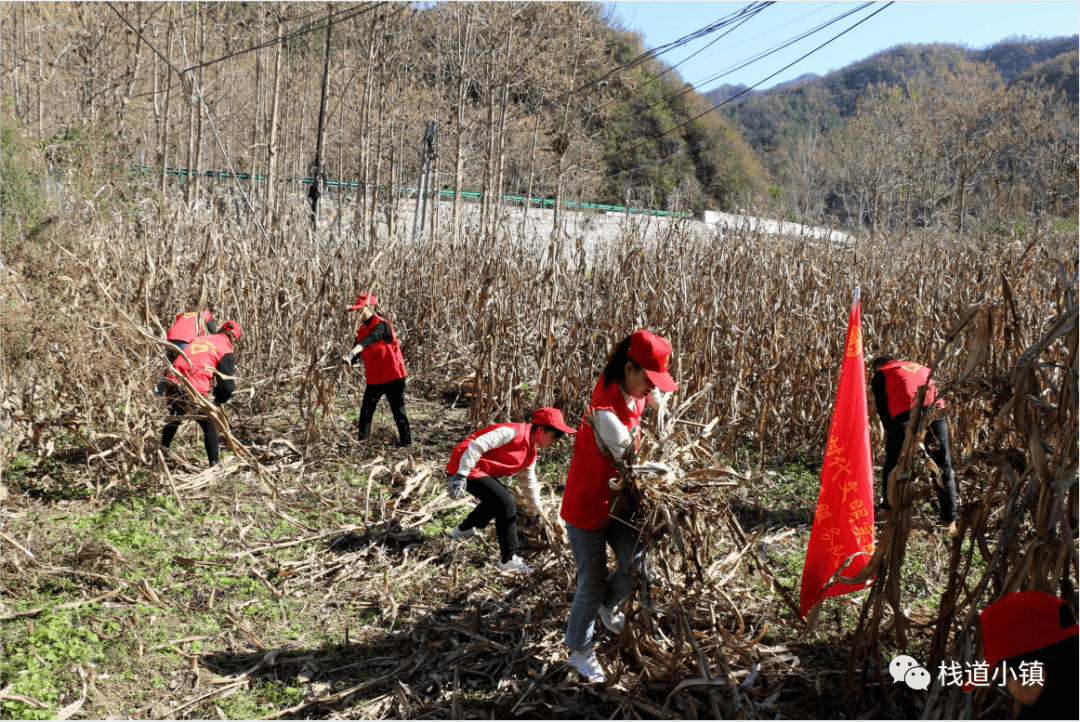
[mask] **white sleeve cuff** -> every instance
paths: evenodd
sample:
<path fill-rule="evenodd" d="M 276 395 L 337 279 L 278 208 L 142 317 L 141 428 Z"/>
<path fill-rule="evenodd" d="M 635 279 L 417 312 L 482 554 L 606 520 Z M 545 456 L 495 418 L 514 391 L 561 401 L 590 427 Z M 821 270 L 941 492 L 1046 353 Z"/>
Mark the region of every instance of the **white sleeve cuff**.
<path fill-rule="evenodd" d="M 535 461 L 525 469 L 516 474 L 523 487 L 525 497 L 526 497 L 536 513 L 540 514 L 544 513 L 543 505 L 540 493 L 539 484 L 535 467 Z"/>

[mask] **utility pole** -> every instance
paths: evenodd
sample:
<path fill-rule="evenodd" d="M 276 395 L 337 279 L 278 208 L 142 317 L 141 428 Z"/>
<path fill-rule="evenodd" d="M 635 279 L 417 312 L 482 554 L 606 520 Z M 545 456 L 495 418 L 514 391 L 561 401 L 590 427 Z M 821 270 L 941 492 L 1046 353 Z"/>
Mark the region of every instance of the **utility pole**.
<path fill-rule="evenodd" d="M 421 167 L 419 185 L 412 232 L 412 240 L 416 240 L 418 225 L 422 232 L 427 209 L 427 195 L 430 188 L 430 174 L 432 162 L 435 156 L 434 146 L 436 122 L 432 121 L 427 124 L 421 150 Z"/>
<path fill-rule="evenodd" d="M 315 172 L 309 195 L 311 206 L 313 229 L 317 229 L 319 214 L 319 204 L 321 193 L 321 187 L 324 180 L 323 149 L 326 120 L 326 110 L 328 91 L 328 80 L 331 46 L 332 16 L 332 6 L 328 3 L 327 9 L 328 13 L 326 31 L 324 65 L 318 125 L 318 134 L 315 161 Z"/>

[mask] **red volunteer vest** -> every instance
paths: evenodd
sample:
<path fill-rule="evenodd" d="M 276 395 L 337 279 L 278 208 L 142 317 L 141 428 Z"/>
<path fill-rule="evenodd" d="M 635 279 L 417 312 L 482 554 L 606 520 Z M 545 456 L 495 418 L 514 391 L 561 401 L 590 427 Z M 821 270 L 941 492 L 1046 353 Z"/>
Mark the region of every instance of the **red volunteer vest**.
<path fill-rule="evenodd" d="M 392 326 L 387 322 L 393 340 L 390 344 L 382 340 L 375 342 L 362 351 L 361 355 L 365 369 L 365 380 L 368 385 L 376 385 L 407 377 L 407 373 L 401 349 Z M 379 323 L 386 320 L 375 314 L 368 324 L 362 326 L 357 330 L 356 343 L 360 343 Z"/>
<path fill-rule="evenodd" d="M 189 312 L 176 315 L 174 324 L 169 329 L 166 336 L 167 340 L 174 340 L 189 343 L 200 335 L 200 326 L 198 318 L 198 312 Z M 212 316 L 207 309 L 201 312 L 203 324 L 213 319 Z"/>
<path fill-rule="evenodd" d="M 913 362 L 894 360 L 885 364 L 880 370 L 884 374 L 890 416 L 895 417 L 911 410 L 915 402 L 918 388 L 926 383 L 928 385 L 923 403 L 928 406 L 932 403 L 938 408 L 944 408 L 944 400 L 939 399 L 935 402 L 937 391 L 933 379 L 927 383 L 930 373 L 928 368 Z"/>
<path fill-rule="evenodd" d="M 494 424 L 475 432 L 453 449 L 446 471 L 454 475 L 458 472 L 460 460 L 473 440 L 501 426 L 511 426 L 516 432 L 513 441 L 484 453 L 470 472 L 469 479 L 484 476 L 499 477 L 512 475 L 527 467 L 534 462 L 537 456 L 538 448 L 531 440 L 532 423 L 527 423 Z"/>
<path fill-rule="evenodd" d="M 620 476 L 610 460 L 602 456 L 597 446 L 592 428 L 585 422 L 584 417 L 575 437 L 575 445 L 559 515 L 568 523 L 585 530 L 595 530 L 605 527 L 609 520 L 609 509 L 615 493 L 607 482 Z M 617 383 L 603 387 L 604 379 L 602 375 L 594 390 L 586 416 L 599 409 L 613 411 L 630 432 L 636 449 L 638 444 L 640 419 L 646 404 L 646 399 L 634 400 L 634 408 L 628 408 Z"/>
<path fill-rule="evenodd" d="M 185 377 L 199 393 L 205 394 L 209 392 L 213 373 L 221 359 L 228 354 L 233 353 L 233 349 L 229 340 L 224 334 L 214 334 L 209 336 L 197 337 L 183 351 L 191 361 L 190 367 L 183 354 L 177 357 L 173 364 L 174 370 Z M 170 372 L 169 377 L 176 381 L 175 376 Z"/>

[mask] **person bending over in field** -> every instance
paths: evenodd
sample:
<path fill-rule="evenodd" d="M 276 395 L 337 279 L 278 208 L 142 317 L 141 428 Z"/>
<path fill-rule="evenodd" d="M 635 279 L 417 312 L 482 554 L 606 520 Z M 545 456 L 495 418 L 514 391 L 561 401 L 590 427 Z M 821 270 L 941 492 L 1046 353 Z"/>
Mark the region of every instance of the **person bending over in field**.
<path fill-rule="evenodd" d="M 237 322 L 231 320 L 225 322 L 216 333 L 195 338 L 175 360 L 166 380 L 166 399 L 169 403 L 169 416 L 178 417 L 186 414 L 189 407 L 185 393 L 179 386 L 175 374 L 180 375 L 187 379 L 198 393 L 205 395 L 209 393 L 212 378 L 216 371 L 220 374 L 214 386 L 214 403 L 220 407 L 229 399 L 235 390 L 235 381 L 231 378 L 235 372 L 234 346 L 243 331 Z M 204 444 L 210 466 L 216 465 L 219 459 L 218 430 L 211 420 L 202 417 L 197 421 L 204 435 Z M 162 434 L 161 443 L 167 453 L 182 420 L 177 419 L 166 424 Z"/>
<path fill-rule="evenodd" d="M 409 423 L 405 410 L 404 394 L 407 373 L 399 343 L 390 323 L 376 313 L 377 299 L 371 295 L 360 292 L 355 303 L 347 310 L 359 312 L 360 322 L 356 337 L 356 346 L 341 360 L 352 365 L 362 359 L 364 364 L 366 385 L 359 416 L 358 429 L 358 439 L 363 441 L 369 438 L 372 418 L 379 400 L 385 394 L 399 433 L 398 448 L 411 446 L 411 436 Z"/>
<path fill-rule="evenodd" d="M 450 532 L 453 539 L 480 536 L 480 531 L 494 518 L 501 557 L 500 572 L 518 574 L 532 571 L 517 554 L 518 541 L 516 521 L 516 503 L 513 495 L 496 477 L 515 475 L 524 483 L 527 503 L 534 514 L 544 515 L 535 468 L 538 449 L 552 447 L 566 434 L 576 434 L 575 430 L 565 424 L 559 409 L 544 407 L 533 412 L 532 423 L 512 423 L 491 425 L 471 434 L 453 450 L 447 468 L 450 499 L 457 500 L 467 491 L 480 502 L 468 516 Z"/>
<path fill-rule="evenodd" d="M 883 498 L 880 507 L 883 511 L 891 511 L 888 492 L 888 479 L 898 462 L 905 438 L 905 426 L 909 419 L 920 386 L 925 385 L 924 409 L 931 407 L 944 408 L 944 401 L 937 398 L 937 390 L 928 368 L 912 362 L 899 360 L 887 355 L 879 355 L 872 362 L 874 373 L 871 384 L 880 421 L 886 432 L 886 455 L 882 477 Z M 930 422 L 926 442 L 931 458 L 940 471 L 936 486 L 939 502 L 940 518 L 943 524 L 951 525 L 955 522 L 957 497 L 945 419 L 941 417 Z"/>
<path fill-rule="evenodd" d="M 176 315 L 174 323 L 168 330 L 166 334 L 166 340 L 173 344 L 178 350 L 183 350 L 197 337 L 217 333 L 218 329 L 210 312 L 204 309 L 200 312 L 187 312 Z M 164 395 L 165 385 L 165 377 L 164 374 L 155 387 L 155 394 L 159 396 Z M 179 355 L 178 351 L 168 350 L 165 355 L 171 365 Z"/>
<path fill-rule="evenodd" d="M 640 420 L 647 401 L 660 409 L 662 392 L 674 392 L 678 387 L 667 371 L 672 347 L 666 340 L 646 330 L 639 330 L 621 341 L 611 354 L 593 391 L 590 405 L 577 433 L 560 513 L 566 528 L 577 571 L 577 586 L 564 640 L 571 651 L 568 662 L 590 682 L 601 683 L 607 680 L 592 649 L 595 620 L 598 611 L 605 626 L 616 634 L 622 631 L 626 616 L 616 608 L 632 591 L 631 562 L 636 573 L 642 569 L 643 553 L 637 546 L 638 532 L 609 514 L 615 493 L 608 481 L 621 476 L 611 458 L 624 462 L 639 443 Z M 608 574 L 606 545 L 611 545 L 618 567 Z"/>

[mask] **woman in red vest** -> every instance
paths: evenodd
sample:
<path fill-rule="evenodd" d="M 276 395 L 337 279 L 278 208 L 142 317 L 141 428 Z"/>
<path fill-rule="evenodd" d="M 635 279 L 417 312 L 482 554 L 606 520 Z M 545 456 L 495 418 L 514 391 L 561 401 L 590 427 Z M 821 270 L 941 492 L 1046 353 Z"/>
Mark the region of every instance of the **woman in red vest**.
<path fill-rule="evenodd" d="M 481 530 L 494 518 L 501 555 L 500 571 L 508 573 L 526 573 L 531 570 L 517 554 L 516 505 L 513 494 L 494 477 L 514 475 L 525 485 L 527 502 L 535 514 L 544 515 L 543 503 L 540 497 L 535 468 L 538 449 L 551 447 L 565 435 L 577 433 L 565 424 L 560 410 L 544 407 L 533 412 L 532 423 L 493 424 L 472 434 L 455 447 L 446 469 L 449 474 L 449 497 L 456 500 L 467 491 L 479 500 L 480 504 L 450 533 L 453 538 L 479 536 Z"/>
<path fill-rule="evenodd" d="M 212 380 L 216 371 L 225 376 L 219 376 L 214 387 L 214 403 L 220 407 L 227 401 L 235 390 L 235 381 L 231 378 L 235 373 L 235 359 L 233 347 L 243 331 L 237 322 L 229 320 L 216 333 L 195 338 L 184 349 L 184 354 L 179 355 L 167 377 L 166 397 L 169 402 L 169 412 L 172 417 L 184 416 L 188 406 L 184 392 L 179 388 L 175 374 L 181 375 L 188 380 L 197 392 L 204 395 L 209 393 Z M 217 427 L 209 419 L 201 418 L 197 422 L 203 431 L 204 443 L 210 466 L 216 465 L 219 458 Z M 168 423 L 163 430 L 161 442 L 167 454 L 181 421 L 177 419 Z"/>
<path fill-rule="evenodd" d="M 364 364 L 366 385 L 359 416 L 358 439 L 362 441 L 370 437 L 371 421 L 380 398 L 385 394 L 400 436 L 397 447 L 408 447 L 411 443 L 411 434 L 404 403 L 405 382 L 407 374 L 401 349 L 393 329 L 388 321 L 376 314 L 377 299 L 372 295 L 361 293 L 348 311 L 359 310 L 361 323 L 356 336 L 356 345 L 342 360 L 353 365 L 362 358 Z"/>
<path fill-rule="evenodd" d="M 184 350 L 191 341 L 200 336 L 218 333 L 218 329 L 210 312 L 204 309 L 200 312 L 188 312 L 179 314 L 175 316 L 174 324 L 169 328 L 165 338 L 179 350 Z M 160 396 L 164 394 L 165 386 L 165 376 L 159 380 L 154 392 Z M 165 355 L 170 364 L 174 362 L 178 355 L 178 351 L 168 350 Z"/>
<path fill-rule="evenodd" d="M 880 355 L 873 360 L 872 367 L 875 372 L 871 384 L 879 417 L 886 433 L 886 455 L 882 478 L 883 500 L 880 506 L 885 511 L 892 510 L 888 498 L 888 477 L 897 465 L 906 435 L 906 426 L 920 386 L 927 385 L 924 397 L 924 407 L 944 408 L 944 401 L 937 398 L 937 390 L 928 368 L 913 362 L 899 360 L 887 355 Z M 925 440 L 932 459 L 941 472 L 936 484 L 939 503 L 940 518 L 943 524 L 950 524 L 956 520 L 957 496 L 945 420 L 942 416 L 930 422 Z"/>
<path fill-rule="evenodd" d="M 611 354 L 593 391 L 591 402 L 577 434 L 560 513 L 564 521 L 577 570 L 577 588 L 569 618 L 565 641 L 571 652 L 568 662 L 590 682 L 603 683 L 606 678 L 592 649 L 594 624 L 598 610 L 605 626 L 618 634 L 626 620 L 617 607 L 632 589 L 630 574 L 632 562 L 636 571 L 641 565 L 641 550 L 637 548 L 638 532 L 609 515 L 614 493 L 608 481 L 620 476 L 609 455 L 623 460 L 638 445 L 640 420 L 647 401 L 658 408 L 662 400 L 660 392 L 672 392 L 678 388 L 668 371 L 671 347 L 666 340 L 646 330 L 639 330 L 619 343 Z M 607 573 L 607 545 L 612 547 L 618 565 L 615 571 Z M 607 453 L 600 452 L 597 437 Z"/>

